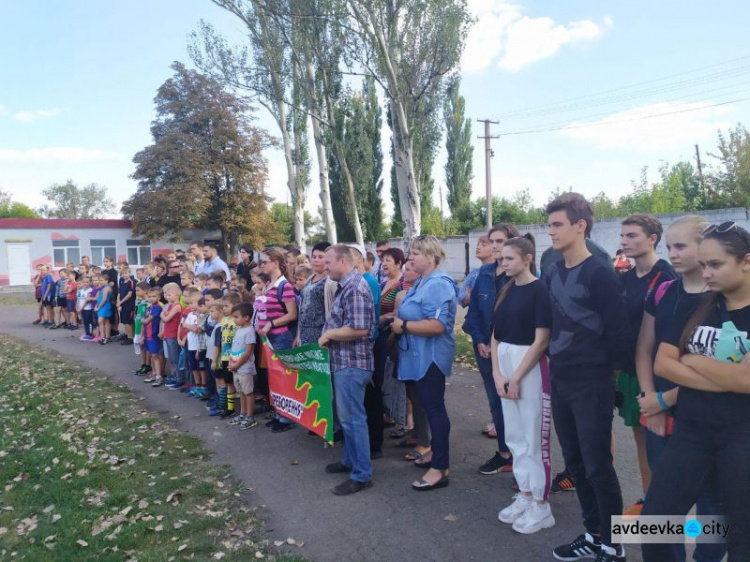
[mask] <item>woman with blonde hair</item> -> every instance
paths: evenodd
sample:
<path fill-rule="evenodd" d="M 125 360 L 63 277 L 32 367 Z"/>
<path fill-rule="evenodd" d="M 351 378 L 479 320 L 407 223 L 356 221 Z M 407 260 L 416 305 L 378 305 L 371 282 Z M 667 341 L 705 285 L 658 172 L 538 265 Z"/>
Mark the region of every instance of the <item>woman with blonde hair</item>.
<path fill-rule="evenodd" d="M 400 304 L 397 317 L 392 324 L 392 330 L 400 335 L 398 375 L 400 380 L 414 381 L 419 400 L 426 413 L 432 435 L 430 459 L 423 457 L 420 465 L 429 470 L 411 485 L 415 491 L 429 491 L 449 485 L 449 445 L 450 423 L 444 400 L 446 378 L 451 375 L 454 352 L 454 327 L 458 289 L 454 279 L 438 268 L 446 258 L 446 254 L 437 238 L 430 235 L 423 235 L 416 238 L 410 246 L 409 262 L 419 276 Z"/>

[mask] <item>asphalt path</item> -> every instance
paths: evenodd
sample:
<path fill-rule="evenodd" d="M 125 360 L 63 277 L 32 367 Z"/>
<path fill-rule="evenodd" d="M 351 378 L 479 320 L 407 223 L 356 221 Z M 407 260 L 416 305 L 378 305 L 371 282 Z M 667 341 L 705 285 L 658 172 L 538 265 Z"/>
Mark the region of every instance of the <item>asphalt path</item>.
<path fill-rule="evenodd" d="M 490 415 L 479 372 L 457 367 L 445 395 L 451 421 L 451 486 L 429 493 L 413 492 L 410 485 L 422 472 L 403 460 L 404 451 L 395 447 L 395 441 L 386 439 L 383 458 L 374 461 L 374 487 L 346 498 L 332 495 L 330 489 L 342 481 L 342 476 L 325 474 L 325 464 L 340 460 L 340 446 L 325 448 L 321 440 L 301 428 L 275 435 L 262 424 L 244 433 L 207 414 L 202 403 L 161 387 L 153 389 L 132 373 L 139 363 L 132 347 L 114 343 L 104 346 L 77 341 L 82 332 L 52 331 L 31 324 L 35 309 L 27 306 L 3 306 L 0 331 L 50 349 L 131 389 L 145 399 L 140 404 L 199 439 L 215 454 L 214 461 L 231 467 L 236 478 L 252 489 L 247 501 L 260 509 L 271 542 L 292 538 L 305 544 L 288 551 L 318 561 L 358 561 L 403 560 L 424 561 L 553 560 L 550 549 L 574 538 L 583 530 L 577 495 L 567 492 L 550 496 L 556 527 L 528 536 L 520 535 L 497 520 L 497 511 L 512 501 L 512 475 L 508 473 L 487 476 L 479 474 L 477 468 L 496 451 L 496 443 L 480 434 Z M 615 416 L 616 465 L 626 505 L 641 495 L 632 432 Z M 562 468 L 559 446 L 553 434 L 553 473 Z M 640 547 L 628 547 L 628 561 L 641 561 Z"/>

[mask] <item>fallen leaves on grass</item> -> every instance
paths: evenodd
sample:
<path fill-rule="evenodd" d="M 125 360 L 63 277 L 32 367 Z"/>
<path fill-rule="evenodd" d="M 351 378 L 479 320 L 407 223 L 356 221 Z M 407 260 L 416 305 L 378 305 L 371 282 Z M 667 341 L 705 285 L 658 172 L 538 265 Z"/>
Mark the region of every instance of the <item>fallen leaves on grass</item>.
<path fill-rule="evenodd" d="M 225 468 L 215 467 L 205 460 L 211 456 L 199 443 L 163 420 L 155 420 L 128 389 L 111 385 L 101 373 L 94 373 L 57 357 L 50 362 L 50 352 L 20 344 L 15 340 L 0 335 L 0 344 L 7 360 L 0 364 L 0 415 L 4 420 L 0 470 L 4 484 L 3 503 L 0 507 L 0 535 L 7 554 L 26 552 L 29 559 L 46 559 L 54 549 L 56 559 L 82 559 L 84 547 L 95 558 L 118 552 L 121 560 L 140 560 L 144 552 L 160 560 L 194 559 L 241 560 L 265 557 L 266 541 L 257 541 L 259 527 L 254 510 L 241 505 L 233 498 L 239 488 Z M 120 551 L 117 544 L 128 544 L 128 550 Z"/>
<path fill-rule="evenodd" d="M 38 524 L 38 519 L 37 515 L 33 515 L 32 517 L 28 517 L 21 520 L 16 529 L 16 534 L 19 536 L 23 536 L 29 533 L 37 528 Z"/>

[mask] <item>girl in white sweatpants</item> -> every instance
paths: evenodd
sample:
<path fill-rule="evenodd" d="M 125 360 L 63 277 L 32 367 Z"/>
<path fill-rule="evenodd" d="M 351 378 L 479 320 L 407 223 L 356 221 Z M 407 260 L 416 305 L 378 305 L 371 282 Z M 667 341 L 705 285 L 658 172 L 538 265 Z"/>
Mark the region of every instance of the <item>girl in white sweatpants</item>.
<path fill-rule="evenodd" d="M 511 504 L 499 512 L 498 520 L 512 525 L 517 532 L 531 534 L 556 524 L 547 500 L 550 484 L 550 386 L 547 359 L 544 353 L 548 345 L 551 323 L 551 311 L 548 291 L 543 282 L 537 279 L 534 273 L 534 260 L 535 250 L 532 237 L 528 236 L 523 238 L 514 238 L 506 242 L 502 250 L 503 268 L 509 280 L 499 296 L 494 309 L 492 347 L 493 375 L 498 393 L 502 399 L 505 428 L 505 441 L 513 456 L 513 472 L 520 490 Z"/>

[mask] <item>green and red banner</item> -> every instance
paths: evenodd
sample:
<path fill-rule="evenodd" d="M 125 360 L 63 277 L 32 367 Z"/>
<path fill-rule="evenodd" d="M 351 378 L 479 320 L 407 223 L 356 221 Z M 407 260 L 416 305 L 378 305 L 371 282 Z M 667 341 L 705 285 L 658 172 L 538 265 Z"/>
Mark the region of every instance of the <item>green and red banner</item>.
<path fill-rule="evenodd" d="M 315 344 L 309 344 L 295 348 L 280 350 L 274 350 L 264 337 L 263 345 L 268 371 L 270 403 L 277 412 L 319 435 L 328 443 L 333 443 L 333 404 L 329 354 L 328 350 Z"/>

